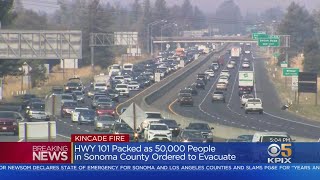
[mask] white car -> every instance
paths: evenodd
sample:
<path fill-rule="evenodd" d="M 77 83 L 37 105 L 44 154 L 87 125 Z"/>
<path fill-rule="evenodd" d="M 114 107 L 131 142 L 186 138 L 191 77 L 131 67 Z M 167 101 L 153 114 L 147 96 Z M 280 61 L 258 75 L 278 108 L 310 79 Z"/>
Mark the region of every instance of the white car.
<path fill-rule="evenodd" d="M 85 108 L 84 106 L 84 108 L 80 107 L 76 108 L 71 112 L 71 121 L 74 122 L 78 122 L 79 115 L 82 110 L 89 110 L 89 108 Z"/>
<path fill-rule="evenodd" d="M 214 77 L 214 75 L 215 75 L 213 70 L 206 70 L 205 73 L 206 74 L 210 76 L 210 77 Z"/>
<path fill-rule="evenodd" d="M 250 68 L 250 66 L 249 62 L 243 62 L 242 64 L 242 68 Z"/>
<path fill-rule="evenodd" d="M 261 99 L 257 98 L 251 98 L 249 99 L 248 99 L 245 105 L 244 110 L 245 108 L 245 113 L 248 114 L 250 112 L 260 112 L 258 113 L 263 114 L 263 110 L 262 103 Z"/>
<path fill-rule="evenodd" d="M 117 84 L 115 88 L 116 91 L 118 91 L 120 96 L 125 96 L 129 97 L 129 93 L 130 91 L 128 85 L 129 84 Z"/>
<path fill-rule="evenodd" d="M 255 97 L 251 94 L 244 94 L 243 96 L 242 94 L 241 101 L 241 105 L 243 106 L 247 103 L 248 99 L 253 98 Z"/>
<path fill-rule="evenodd" d="M 229 70 L 222 70 L 220 74 L 220 76 L 228 76 L 226 77 L 230 78 L 230 74 Z"/>
<path fill-rule="evenodd" d="M 140 84 L 139 83 L 135 81 L 132 81 L 128 83 L 128 86 L 129 90 L 139 90 L 140 86 Z"/>
<path fill-rule="evenodd" d="M 235 67 L 234 64 L 230 63 L 228 63 L 227 66 L 228 69 L 233 69 Z"/>
<path fill-rule="evenodd" d="M 167 141 L 171 142 L 172 140 L 172 132 L 166 124 L 162 123 L 149 123 L 147 127 L 145 129 L 144 134 L 144 138 L 146 142 L 155 141 Z"/>
<path fill-rule="evenodd" d="M 132 77 L 129 75 L 125 75 L 123 76 L 125 81 L 125 82 L 129 82 L 132 81 Z"/>
<path fill-rule="evenodd" d="M 124 76 L 114 76 L 114 78 L 112 79 L 122 82 L 120 83 L 125 83 L 125 81 Z"/>
<path fill-rule="evenodd" d="M 140 126 L 141 130 L 145 129 L 150 122 L 153 121 L 158 121 L 162 119 L 164 119 L 164 118 L 161 114 L 160 112 L 145 112 L 146 119 L 142 122 Z"/>
<path fill-rule="evenodd" d="M 226 86 L 229 82 L 229 80 L 227 76 L 220 76 L 219 81 L 218 79 L 218 83 L 222 83 L 221 82 L 226 84 Z"/>
<path fill-rule="evenodd" d="M 216 86 L 216 89 L 219 90 L 227 90 L 227 83 L 223 82 L 218 82 Z"/>
<path fill-rule="evenodd" d="M 123 70 L 128 71 L 133 71 L 133 64 L 129 63 L 125 63 L 123 66 Z"/>
<path fill-rule="evenodd" d="M 107 84 L 103 82 L 98 82 L 94 83 L 94 90 L 107 90 Z"/>

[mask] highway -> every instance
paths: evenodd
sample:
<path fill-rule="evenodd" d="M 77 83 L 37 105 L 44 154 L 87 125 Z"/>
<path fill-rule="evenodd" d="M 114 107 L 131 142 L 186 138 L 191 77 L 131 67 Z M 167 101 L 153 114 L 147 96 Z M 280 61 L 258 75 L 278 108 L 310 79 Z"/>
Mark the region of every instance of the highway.
<path fill-rule="evenodd" d="M 282 105 L 273 86 L 272 82 L 270 82 L 264 64 L 266 59 L 250 55 L 246 57 L 253 63 L 249 69 L 255 71 L 255 89 L 254 93 L 256 97 L 261 98 L 263 103 L 264 111 L 264 115 L 254 114 L 245 114 L 240 105 L 240 98 L 238 94 L 238 71 L 242 70 L 241 63 L 237 63 L 235 69 L 231 70 L 231 75 L 227 92 L 227 103 L 211 102 L 211 95 L 214 90 L 219 77 L 215 76 L 206 86 L 206 89 L 197 96 L 194 97 L 195 105 L 192 107 L 182 107 L 171 99 L 176 99 L 179 89 L 183 88 L 195 81 L 195 75 L 198 73 L 204 72 L 207 68 L 206 64 L 189 76 L 182 82 L 169 92 L 160 100 L 151 105 L 159 108 L 171 105 L 172 112 L 186 117 L 229 126 L 260 131 L 283 131 L 287 132 L 291 135 L 299 136 L 309 138 L 314 138 L 318 139 L 320 136 L 320 123 L 302 118 L 280 109 Z M 227 54 L 224 58 L 228 58 Z M 242 61 L 244 57 L 240 60 Z"/>

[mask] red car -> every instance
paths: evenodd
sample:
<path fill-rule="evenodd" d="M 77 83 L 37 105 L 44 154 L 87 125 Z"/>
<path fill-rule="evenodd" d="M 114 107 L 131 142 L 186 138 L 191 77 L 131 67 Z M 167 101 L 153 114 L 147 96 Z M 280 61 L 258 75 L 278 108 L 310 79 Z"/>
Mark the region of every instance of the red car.
<path fill-rule="evenodd" d="M 11 132 L 15 135 L 19 134 L 18 133 L 18 123 L 16 119 L 10 118 L 0 118 L 0 132 L 3 133 L 7 133 Z"/>
<path fill-rule="evenodd" d="M 98 105 L 96 109 L 96 114 L 97 112 L 98 116 L 106 115 L 106 114 L 108 115 L 115 116 L 115 111 L 116 111 L 114 106 L 107 104 L 102 104 Z"/>

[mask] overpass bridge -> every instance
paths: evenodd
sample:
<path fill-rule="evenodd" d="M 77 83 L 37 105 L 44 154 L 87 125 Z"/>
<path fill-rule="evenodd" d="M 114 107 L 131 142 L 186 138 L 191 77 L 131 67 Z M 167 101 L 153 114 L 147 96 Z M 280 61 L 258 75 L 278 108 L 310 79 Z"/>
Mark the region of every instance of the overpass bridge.
<path fill-rule="evenodd" d="M 219 37 L 211 36 L 209 37 L 154 37 L 152 41 L 154 45 L 155 44 L 172 43 L 257 43 L 257 40 L 253 40 L 251 37 L 237 36 L 223 36 Z"/>

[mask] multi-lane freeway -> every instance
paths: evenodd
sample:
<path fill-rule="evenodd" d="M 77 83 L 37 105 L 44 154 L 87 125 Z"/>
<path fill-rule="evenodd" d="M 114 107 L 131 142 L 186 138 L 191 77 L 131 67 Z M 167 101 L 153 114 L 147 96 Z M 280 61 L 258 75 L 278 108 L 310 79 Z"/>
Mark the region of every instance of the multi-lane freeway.
<path fill-rule="evenodd" d="M 145 109 L 145 97 L 160 89 L 171 81 L 180 76 L 182 77 L 183 72 L 188 70 L 188 74 L 184 78 L 169 89 L 160 97 L 148 104 L 149 109 L 163 111 L 197 120 L 228 126 L 256 131 L 282 131 L 287 132 L 291 135 L 315 139 L 320 138 L 320 123 L 299 117 L 286 111 L 281 110 L 281 102 L 272 83 L 269 79 L 265 65 L 266 58 L 257 56 L 255 52 L 251 54 L 243 54 L 233 69 L 230 69 L 231 76 L 226 93 L 226 102 L 211 102 L 212 94 L 215 91 L 221 70 L 227 69 L 226 65 L 230 60 L 229 55 L 226 50 L 216 53 L 206 62 L 194 70 L 190 71 L 191 68 L 205 58 L 203 57 L 197 62 L 193 62 L 186 67 L 175 72 L 160 82 L 152 86 L 141 91 L 134 91 L 130 92 L 131 99 L 121 97 L 119 105 L 126 106 L 132 102 L 136 103 Z M 240 104 L 240 98 L 238 94 L 238 72 L 242 70 L 249 71 L 254 71 L 255 83 L 253 94 L 263 101 L 264 114 L 246 114 Z M 193 97 L 194 102 L 194 106 L 180 106 L 177 100 L 179 91 L 195 82 L 197 74 L 209 69 L 210 64 L 214 61 L 216 61 L 219 56 L 223 56 L 225 60 L 224 66 L 221 67 L 209 81 L 204 90 L 199 90 L 199 94 Z M 57 134 L 57 141 L 69 141 L 71 134 L 88 134 L 97 133 L 92 125 L 80 125 L 77 123 L 72 123 L 70 118 L 56 118 Z M 0 141 L 22 141 L 16 136 L 6 135 L 8 136 L 0 136 Z M 241 65 L 245 57 L 251 64 L 250 69 L 243 69 Z M 90 106 L 92 100 L 86 97 L 83 106 Z"/>

